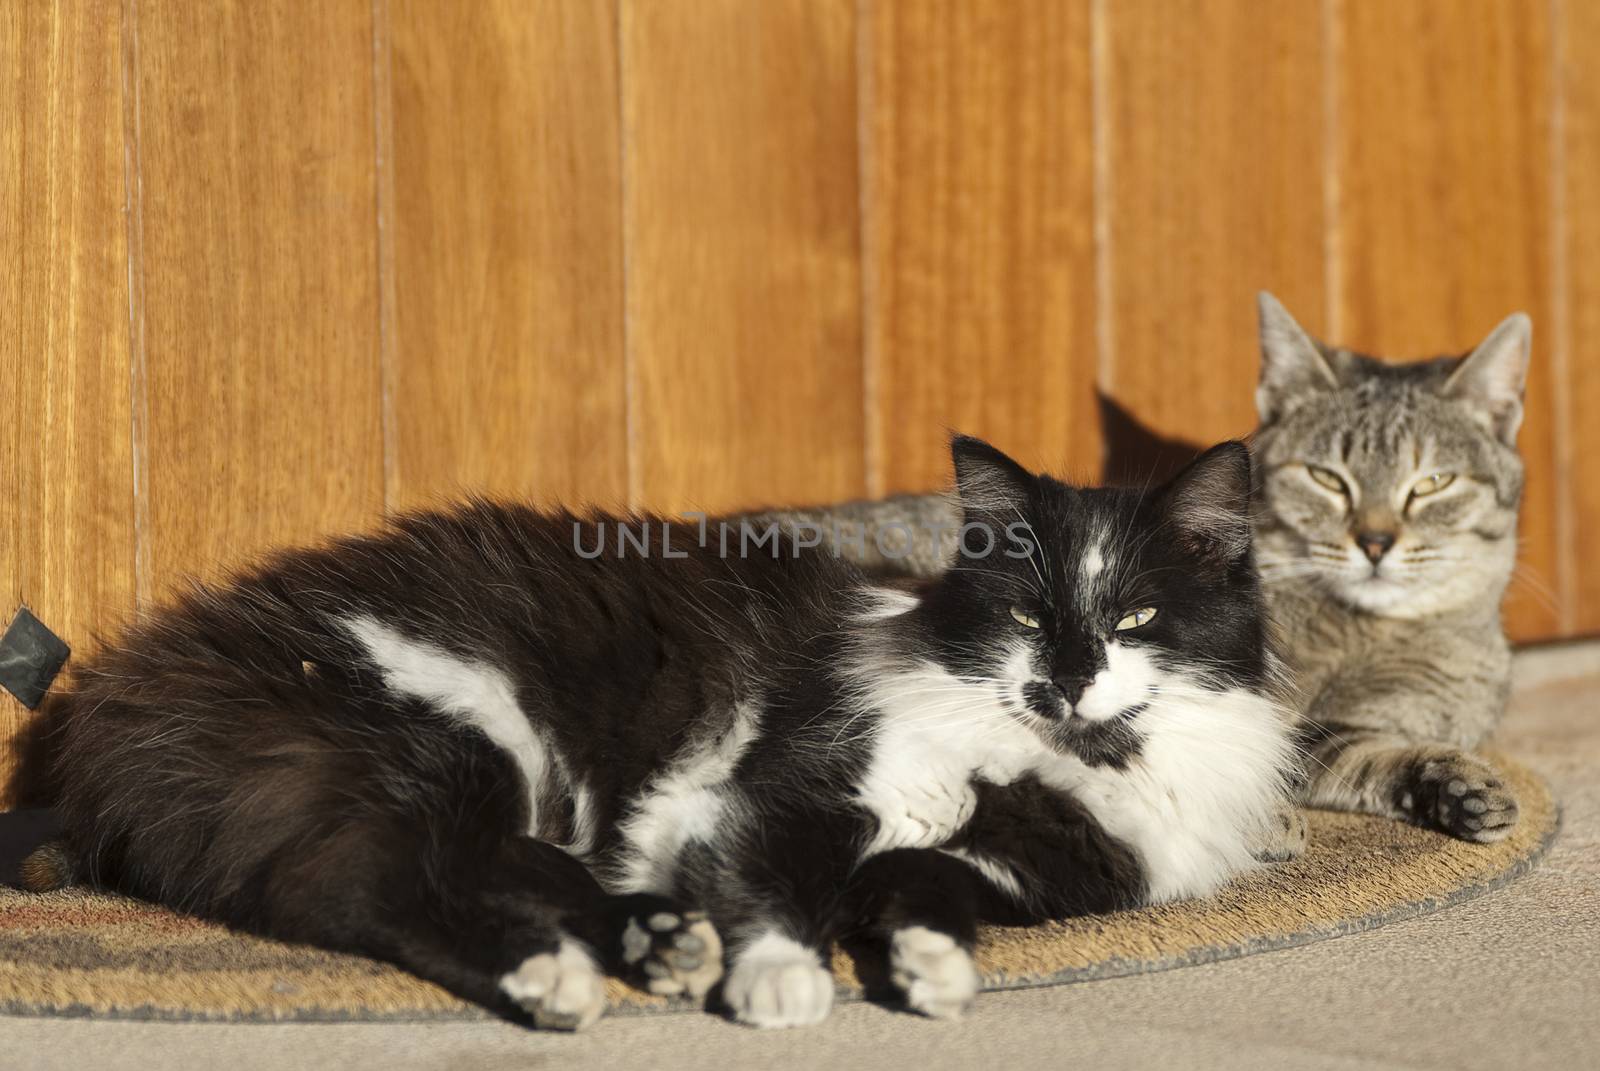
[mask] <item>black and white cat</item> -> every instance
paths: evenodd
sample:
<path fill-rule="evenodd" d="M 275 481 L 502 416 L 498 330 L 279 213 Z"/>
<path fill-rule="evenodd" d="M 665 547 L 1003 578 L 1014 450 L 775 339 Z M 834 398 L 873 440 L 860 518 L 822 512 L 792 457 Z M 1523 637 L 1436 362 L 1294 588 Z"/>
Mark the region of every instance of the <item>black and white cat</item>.
<path fill-rule="evenodd" d="M 985 443 L 961 437 L 953 445 L 964 549 L 958 566 L 916 593 L 877 586 L 847 562 L 784 537 L 755 549 L 677 522 L 587 519 L 483 503 L 398 519 L 387 533 L 286 554 L 223 587 L 201 589 L 150 616 L 84 668 L 48 713 L 49 794 L 67 822 L 67 856 L 86 880 L 263 934 L 381 957 L 500 1012 L 552 1027 L 583 1028 L 602 1014 L 604 972 L 622 974 L 658 993 L 702 996 L 726 974 L 720 996 L 739 1020 L 766 1027 L 818 1022 L 833 1002 L 825 949 L 850 932 L 882 940 L 893 980 L 910 1006 L 931 1015 L 958 1015 L 978 989 L 971 953 L 979 919 L 1019 923 L 1205 893 L 1252 864 L 1250 844 L 1281 804 L 1291 759 L 1288 727 L 1277 704 L 1249 538 L 1249 457 L 1239 443 L 1217 446 L 1159 491 L 1081 490 L 1028 472 Z"/>

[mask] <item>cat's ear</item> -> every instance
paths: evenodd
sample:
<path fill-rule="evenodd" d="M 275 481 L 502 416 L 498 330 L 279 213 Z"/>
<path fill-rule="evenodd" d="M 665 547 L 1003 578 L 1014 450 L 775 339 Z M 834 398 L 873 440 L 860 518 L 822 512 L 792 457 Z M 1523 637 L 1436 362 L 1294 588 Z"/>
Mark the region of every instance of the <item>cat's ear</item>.
<path fill-rule="evenodd" d="M 1192 462 L 1166 485 L 1161 492 L 1161 505 L 1170 526 L 1185 544 L 1204 556 L 1231 562 L 1245 555 L 1251 547 L 1250 503 L 1251 493 L 1251 462 L 1247 448 L 1241 442 L 1231 441 L 1214 446 Z"/>
<path fill-rule="evenodd" d="M 1528 315 L 1518 312 L 1503 320 L 1479 346 L 1463 359 L 1441 388 L 1441 395 L 1468 403 L 1501 442 L 1513 447 L 1522 421 L 1525 384 L 1531 349 L 1532 324 Z"/>
<path fill-rule="evenodd" d="M 956 490 L 964 512 L 970 515 L 980 513 L 1007 515 L 1024 508 L 1033 475 L 1006 454 L 981 439 L 958 434 L 952 439 L 951 450 L 956 482 Z"/>
<path fill-rule="evenodd" d="M 1256 396 L 1258 414 L 1262 425 L 1271 424 L 1309 394 L 1338 388 L 1339 382 L 1321 347 L 1295 320 L 1272 294 L 1262 290 L 1258 295 L 1259 333 L 1262 356 L 1261 370 Z"/>

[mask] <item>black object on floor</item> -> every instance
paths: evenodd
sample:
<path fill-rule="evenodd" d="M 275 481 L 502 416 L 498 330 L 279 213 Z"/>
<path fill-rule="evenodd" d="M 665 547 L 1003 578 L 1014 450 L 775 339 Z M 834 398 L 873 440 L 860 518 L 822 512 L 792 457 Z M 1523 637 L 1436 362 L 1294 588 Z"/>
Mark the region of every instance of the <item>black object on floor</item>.
<path fill-rule="evenodd" d="M 0 684 L 30 709 L 36 709 L 71 652 L 68 645 L 55 635 L 24 606 L 19 610 L 0 642 Z"/>

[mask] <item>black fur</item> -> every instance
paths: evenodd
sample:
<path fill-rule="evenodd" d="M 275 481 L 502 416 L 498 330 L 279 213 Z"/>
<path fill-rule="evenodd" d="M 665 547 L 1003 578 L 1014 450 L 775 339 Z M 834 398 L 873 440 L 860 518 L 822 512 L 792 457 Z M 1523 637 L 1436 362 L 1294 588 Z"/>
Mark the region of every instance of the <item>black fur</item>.
<path fill-rule="evenodd" d="M 982 469 L 1014 494 L 1017 517 L 969 509 L 1001 530 L 1020 517 L 1037 548 L 1030 559 L 993 555 L 932 584 L 915 610 L 875 624 L 856 622 L 869 580 L 828 552 L 799 553 L 786 541 L 743 557 L 700 542 L 694 527 L 646 518 L 651 554 L 615 540 L 616 522 L 475 501 L 455 511 L 404 516 L 384 533 L 285 554 L 222 587 L 201 587 L 144 620 L 77 673 L 73 689 L 47 709 L 48 790 L 89 881 L 266 935 L 384 958 L 508 1016 L 524 1013 L 497 985 L 502 975 L 568 937 L 588 944 L 608 970 L 646 980 L 623 950 L 623 931 L 649 914 L 706 908 L 731 950 L 771 928 L 820 949 L 846 928 L 922 921 L 970 943 L 978 917 L 1022 921 L 1133 904 L 1142 889 L 1137 862 L 1078 803 L 1032 782 L 976 785 L 980 806 L 957 844 L 1007 862 L 1027 884 L 1023 903 L 989 886 L 972 867 L 934 851 L 888 852 L 862 863 L 875 821 L 853 801 L 871 752 L 871 734 L 849 733 L 859 649 L 866 641 L 961 672 L 985 672 L 992 637 L 1017 632 L 1009 613 L 1036 567 L 1057 580 L 1031 608 L 1048 619 L 1047 656 L 1057 682 L 1092 673 L 1107 617 L 1148 597 L 1164 608 L 1142 639 L 1156 650 L 1228 667 L 1232 682 L 1256 682 L 1265 670 L 1254 583 L 1226 532 L 1183 520 L 1184 480 L 1160 494 L 1079 490 L 1029 474 L 973 439 L 956 442 L 957 471 Z M 674 861 L 669 886 L 623 896 L 614 883 L 625 847 L 619 823 L 673 759 L 731 732 L 739 709 L 757 711 L 760 731 L 736 759 L 737 809 L 713 841 L 691 840 Z M 499 671 L 566 771 L 525 793 L 518 766 L 477 729 L 395 689 L 345 623 L 369 617 L 415 643 Z M 1068 613 L 1067 552 L 1093 518 L 1137 542 L 1124 591 L 1107 595 L 1092 621 Z M 1136 733 L 1077 725 L 1048 694 L 1028 705 L 1057 724 L 1053 744 L 1096 764 L 1125 764 L 1137 751 Z M 1196 470 L 1224 494 L 1249 468 L 1237 444 Z M 597 835 L 581 860 L 562 847 L 578 834 L 577 783 L 588 793 Z"/>
<path fill-rule="evenodd" d="M 1004 786 L 977 780 L 978 807 L 969 823 L 946 847 L 972 852 L 1006 867 L 1018 877 L 1025 896 L 1019 900 L 992 886 L 974 866 L 941 851 L 901 849 L 878 854 L 857 868 L 854 891 L 857 928 L 887 931 L 919 924 L 949 934 L 970 949 L 979 919 L 1014 926 L 1137 906 L 1146 891 L 1139 860 L 1128 847 L 1106 833 L 1082 803 L 1027 776 Z"/>

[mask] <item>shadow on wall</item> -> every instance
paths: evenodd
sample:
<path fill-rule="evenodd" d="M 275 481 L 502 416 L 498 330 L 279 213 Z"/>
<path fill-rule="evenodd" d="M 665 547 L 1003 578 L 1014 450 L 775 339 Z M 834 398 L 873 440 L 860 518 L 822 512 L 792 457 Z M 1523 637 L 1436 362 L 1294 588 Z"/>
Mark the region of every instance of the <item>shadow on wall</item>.
<path fill-rule="evenodd" d="M 1162 435 L 1142 422 L 1113 398 L 1097 390 L 1097 396 L 1105 448 L 1101 483 L 1128 486 L 1150 486 L 1163 483 L 1210 445 Z"/>

